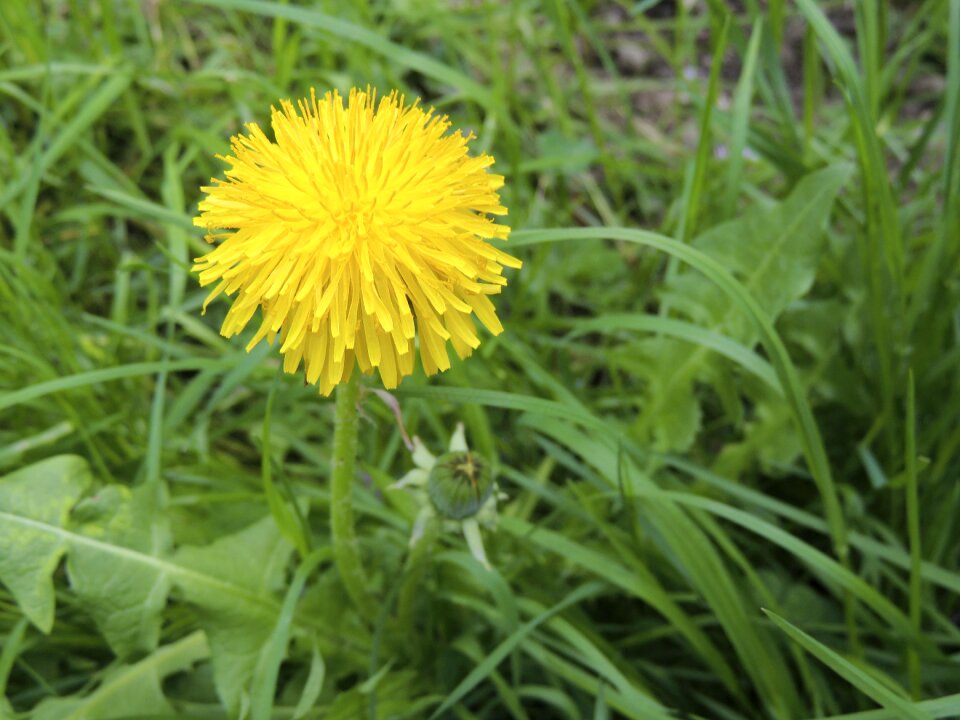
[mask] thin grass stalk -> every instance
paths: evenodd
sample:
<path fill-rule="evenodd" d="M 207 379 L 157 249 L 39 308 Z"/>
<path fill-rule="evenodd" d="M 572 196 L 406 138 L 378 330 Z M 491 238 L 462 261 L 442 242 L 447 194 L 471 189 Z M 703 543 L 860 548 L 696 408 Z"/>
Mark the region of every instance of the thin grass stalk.
<path fill-rule="evenodd" d="M 957 178 L 960 173 L 960 73 L 960 0 L 951 0 L 948 10 L 946 95 L 943 108 L 947 147 L 943 163 L 942 184 L 942 210 L 938 235 L 932 247 L 925 255 L 920 288 L 912 302 L 910 321 L 911 329 L 918 321 L 937 301 L 943 286 L 940 280 L 942 268 L 955 262 L 958 254 L 957 238 L 960 233 L 960 195 Z M 930 129 L 931 135 L 936 126 L 932 125 Z"/>
<path fill-rule="evenodd" d="M 733 218 L 737 213 L 737 202 L 742 182 L 744 159 L 744 152 L 746 148 L 757 63 L 763 31 L 762 21 L 758 18 L 754 23 L 743 61 L 743 68 L 735 90 L 729 151 L 729 158 L 726 176 L 726 188 L 722 205 L 727 215 Z"/>
<path fill-rule="evenodd" d="M 726 12 L 722 17 L 722 24 L 715 44 L 707 90 L 707 96 L 700 119 L 699 138 L 695 159 L 693 175 L 689 196 L 686 200 L 684 213 L 678 233 L 681 240 L 688 241 L 694 236 L 701 207 L 701 199 L 712 148 L 711 120 L 713 108 L 716 104 L 719 91 L 720 77 L 732 17 Z M 670 266 L 675 270 L 675 262 Z"/>
<path fill-rule="evenodd" d="M 819 56 L 816 46 L 816 36 L 809 24 L 804 32 L 803 49 L 803 85 L 804 89 L 803 100 L 803 149 L 805 158 L 810 157 L 815 128 L 815 121 L 820 99 L 823 93 L 823 84 Z"/>
<path fill-rule="evenodd" d="M 912 698 L 918 701 L 922 696 L 922 671 L 917 644 L 921 636 L 922 568 L 921 543 L 916 455 L 916 403 L 914 378 L 911 370 L 908 376 L 906 422 L 905 435 L 906 467 L 906 508 L 910 554 L 909 603 L 909 616 L 913 632 L 913 636 L 908 646 L 907 659 L 909 686 Z"/>
<path fill-rule="evenodd" d="M 898 290 L 904 286 L 904 257 L 903 240 L 897 207 L 889 181 L 882 147 L 876 129 L 876 120 L 871 108 L 870 91 L 845 42 L 819 6 L 812 0 L 796 0 L 797 6 L 821 42 L 824 50 L 833 63 L 850 110 L 852 132 L 860 163 L 863 181 L 863 201 L 866 212 L 866 228 L 858 236 L 858 248 L 867 282 L 870 315 L 879 370 L 880 399 L 886 443 L 895 457 L 901 436 L 897 433 L 894 388 L 896 365 L 893 351 L 900 343 L 905 313 L 904 294 Z"/>

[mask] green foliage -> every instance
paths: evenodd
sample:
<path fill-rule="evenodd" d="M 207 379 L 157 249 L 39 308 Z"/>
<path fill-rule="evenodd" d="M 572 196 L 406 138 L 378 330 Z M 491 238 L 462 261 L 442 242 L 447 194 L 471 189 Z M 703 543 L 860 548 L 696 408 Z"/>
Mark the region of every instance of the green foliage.
<path fill-rule="evenodd" d="M 260 653 L 273 628 L 278 608 L 272 593 L 279 588 L 292 548 L 269 517 L 205 546 L 184 545 L 171 555 L 171 539 L 153 486 L 142 485 L 130 490 L 122 486 L 107 486 L 94 495 L 77 502 L 92 480 L 88 464 L 77 456 L 58 456 L 24 468 L 0 479 L 0 534 L 8 551 L 0 562 L 0 576 L 27 617 L 48 634 L 52 629 L 54 613 L 53 573 L 60 559 L 67 553 L 67 575 L 77 603 L 89 613 L 110 647 L 119 658 L 157 651 L 161 617 L 172 584 L 188 605 L 194 606 L 204 635 L 195 640 L 210 648 L 217 691 L 228 708 L 239 708 Z M 175 671 L 177 665 L 158 676 L 164 666 L 158 653 L 170 651 L 170 657 L 179 656 L 169 647 L 154 655 L 159 665 L 132 666 L 116 675 L 105 675 L 98 692 L 78 703 L 60 701 L 39 712 L 80 712 L 87 718 L 87 707 L 96 707 L 118 693 L 137 693 L 128 685 L 143 682 L 152 688 L 146 708 L 166 708 L 157 678 Z M 90 717 L 108 717 L 94 712 Z"/>
<path fill-rule="evenodd" d="M 58 531 L 65 526 L 71 508 L 91 482 L 88 464 L 78 456 L 58 456 L 5 476 L 0 483 L 0 542 L 5 551 L 0 556 L 0 577 L 28 618 L 44 632 L 50 632 L 54 622 L 54 588 L 52 575 L 68 546 L 64 536 Z"/>
<path fill-rule="evenodd" d="M 117 668 L 104 674 L 100 687 L 84 698 L 65 698 L 47 699 L 38 704 L 31 716 L 38 720 L 106 720 L 110 718 L 161 716 L 171 714 L 175 711 L 165 697 L 162 688 L 162 681 L 171 674 L 191 670 L 195 662 L 207 658 L 209 651 L 203 633 L 198 631 L 157 651 L 148 657 L 135 664 Z"/>
<path fill-rule="evenodd" d="M 943 718 L 960 716 L 960 544 L 960 282 L 960 0 L 889 2 L 520 2 L 199 0 L 153 3 L 0 1 L 0 693 L 2 718 L 555 718 Z M 357 544 L 367 571 L 343 583 L 329 518 L 334 407 L 296 377 L 279 374 L 277 352 L 217 335 L 227 303 L 217 300 L 201 315 L 203 296 L 188 267 L 207 247 L 191 222 L 202 185 L 221 174 L 229 137 L 282 98 L 366 84 L 403 92 L 441 110 L 495 157 L 513 234 L 505 246 L 525 261 L 497 301 L 506 331 L 439 378 L 409 377 L 390 399 L 362 389 L 357 470 L 352 485 Z M 481 530 L 491 571 L 472 558 L 462 535 L 434 523 L 411 547 L 420 502 L 394 483 L 413 468 L 407 433 L 440 456 L 458 422 L 496 477 L 498 526 Z"/>
<path fill-rule="evenodd" d="M 187 546 L 180 548 L 174 559 L 184 570 L 183 576 L 190 577 L 197 572 L 206 582 L 184 582 L 182 586 L 184 600 L 196 606 L 200 624 L 209 640 L 217 689 L 227 707 L 235 710 L 241 702 L 245 687 L 252 675 L 260 652 L 271 633 L 277 612 L 276 604 L 271 601 L 271 592 L 279 588 L 292 548 L 280 534 L 271 518 L 267 518 L 239 532 L 225 536 L 204 547 Z"/>
<path fill-rule="evenodd" d="M 140 555 L 160 557 L 168 553 L 170 544 L 169 532 L 155 500 L 156 488 L 141 485 L 131 491 L 123 486 L 112 485 L 104 488 L 93 497 L 81 502 L 74 510 L 73 519 L 80 533 L 108 544 L 133 550 L 140 554 L 129 557 L 122 555 L 106 560 L 99 547 L 80 544 L 71 547 L 68 557 L 67 570 L 71 586 L 82 606 L 88 609 L 113 651 L 120 657 L 153 650 L 157 646 L 160 629 L 160 613 L 165 605 L 169 586 L 169 578 L 162 569 L 142 562 Z"/>
<path fill-rule="evenodd" d="M 753 207 L 737 219 L 717 225 L 693 240 L 691 244 L 732 272 L 773 321 L 792 303 L 805 295 L 813 283 L 823 244 L 823 232 L 837 193 L 849 173 L 847 168 L 839 166 L 823 169 L 804 177 L 785 200 L 767 207 Z M 709 362 L 710 352 L 703 345 L 694 348 L 675 339 L 657 338 L 641 344 L 649 373 L 650 393 L 643 418 L 652 425 L 657 447 L 664 450 L 686 450 L 692 445 L 700 428 L 702 412 L 692 386 L 701 377 L 712 377 L 719 392 L 729 380 Z M 662 294 L 664 303 L 676 309 L 698 325 L 751 348 L 760 340 L 756 327 L 738 311 L 735 301 L 715 285 L 704 283 L 697 271 L 687 271 L 676 275 L 665 284 Z M 771 239 L 771 228 L 778 229 Z"/>

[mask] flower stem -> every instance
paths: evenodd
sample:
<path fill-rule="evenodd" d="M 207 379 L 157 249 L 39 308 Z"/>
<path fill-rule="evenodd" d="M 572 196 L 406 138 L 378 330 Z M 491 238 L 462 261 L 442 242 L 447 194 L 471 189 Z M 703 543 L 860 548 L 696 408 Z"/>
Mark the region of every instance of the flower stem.
<path fill-rule="evenodd" d="M 354 526 L 353 497 L 353 486 L 357 448 L 357 413 L 359 394 L 358 372 L 354 372 L 348 381 L 337 387 L 336 401 L 333 458 L 330 491 L 330 516 L 335 564 L 348 594 L 361 613 L 372 621 L 375 617 L 375 605 L 369 590 Z"/>

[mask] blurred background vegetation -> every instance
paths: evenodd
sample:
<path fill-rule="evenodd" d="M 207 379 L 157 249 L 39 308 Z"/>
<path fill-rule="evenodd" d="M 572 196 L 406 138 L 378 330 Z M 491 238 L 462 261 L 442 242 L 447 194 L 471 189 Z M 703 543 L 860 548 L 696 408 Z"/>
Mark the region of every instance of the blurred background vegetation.
<path fill-rule="evenodd" d="M 5 0 L 0 3 L 0 474 L 0 716 L 35 718 L 609 718 L 960 718 L 960 483 L 960 283 L 960 1 L 766 2 L 403 0 L 298 3 L 261 0 Z M 413 499 L 387 487 L 413 466 L 391 409 L 371 394 L 365 398 L 356 500 L 360 540 L 379 608 L 376 617 L 354 611 L 330 562 L 327 493 L 333 407 L 297 376 L 279 376 L 276 352 L 218 337 L 225 301 L 200 314 L 203 295 L 188 267 L 207 247 L 191 223 L 202 184 L 222 173 L 229 138 L 251 120 L 265 124 L 277 99 L 366 85 L 421 98 L 476 135 L 472 148 L 495 155 L 514 237 L 507 246 L 526 262 L 497 301 L 507 331 L 441 377 L 406 379 L 396 394 L 406 427 L 439 453 L 462 420 L 471 446 L 494 461 L 505 494 L 499 525 L 483 534 L 493 570 L 484 571 L 455 532 L 432 535 L 410 552 Z M 662 235 L 678 241 L 657 252 Z"/>

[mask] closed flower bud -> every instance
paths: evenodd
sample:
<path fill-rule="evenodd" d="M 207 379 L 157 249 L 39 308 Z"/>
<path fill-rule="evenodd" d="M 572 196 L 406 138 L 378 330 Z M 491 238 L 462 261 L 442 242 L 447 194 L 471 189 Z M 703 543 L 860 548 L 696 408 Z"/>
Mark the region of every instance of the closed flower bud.
<path fill-rule="evenodd" d="M 472 517 L 478 513 L 492 496 L 494 488 L 492 473 L 489 463 L 472 451 L 455 451 L 439 456 L 430 472 L 427 487 L 429 499 L 440 517 L 451 520 L 462 520 Z"/>

